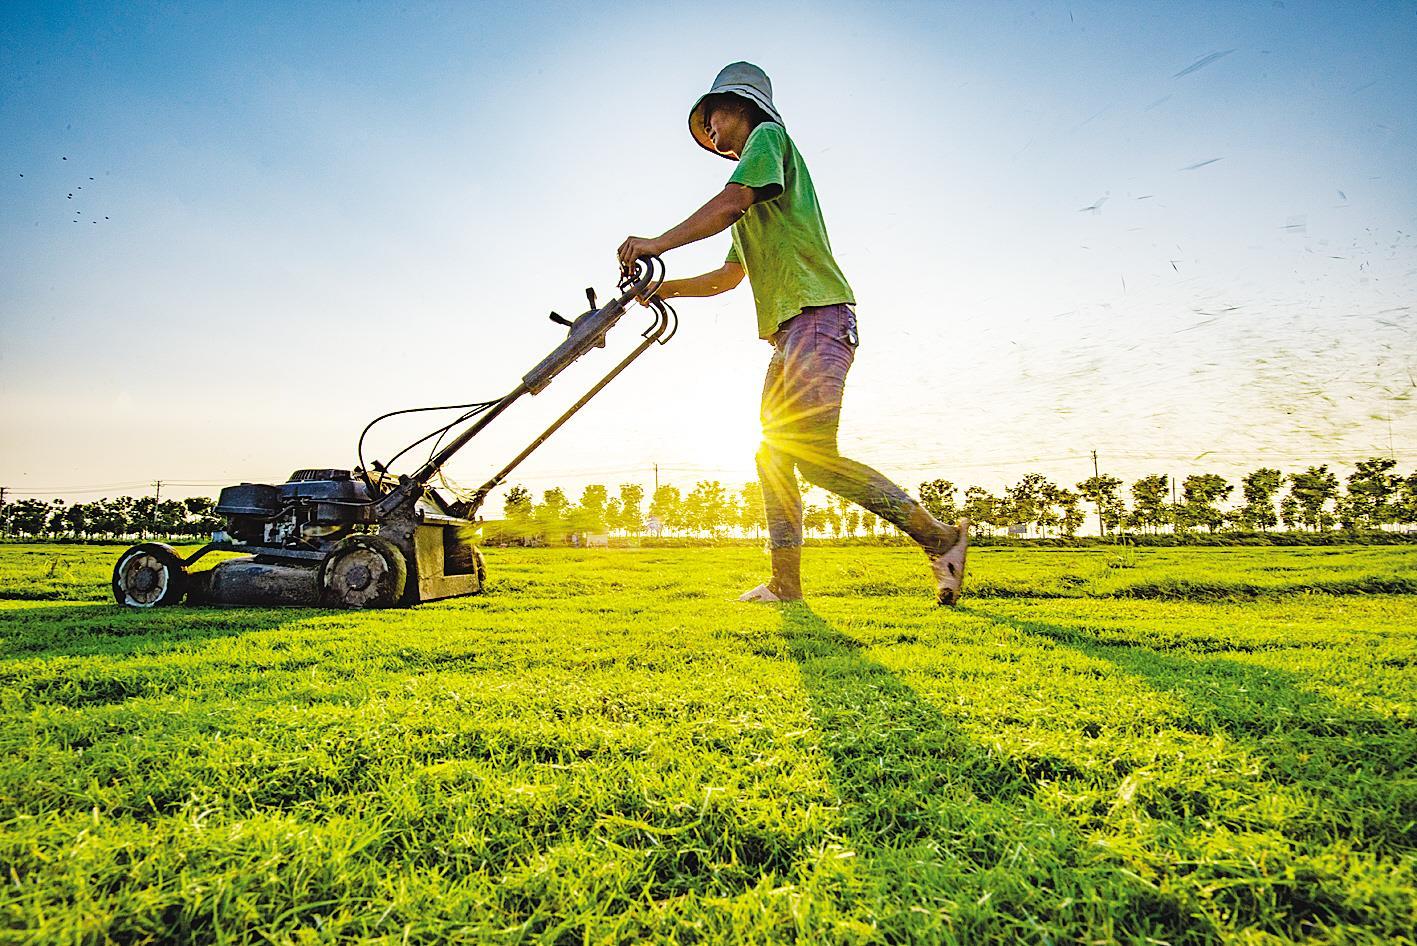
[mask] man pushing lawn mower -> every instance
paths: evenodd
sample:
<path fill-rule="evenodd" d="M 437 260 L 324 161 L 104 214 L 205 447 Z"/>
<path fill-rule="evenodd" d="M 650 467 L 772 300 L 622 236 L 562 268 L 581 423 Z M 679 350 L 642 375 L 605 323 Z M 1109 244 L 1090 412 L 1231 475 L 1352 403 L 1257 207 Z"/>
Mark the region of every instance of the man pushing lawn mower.
<path fill-rule="evenodd" d="M 773 102 L 768 75 L 752 64 L 739 61 L 724 68 L 690 111 L 689 128 L 698 145 L 738 164 L 724 189 L 685 221 L 655 238 L 628 237 L 618 250 L 620 265 L 628 271 L 639 258 L 656 256 L 731 228 L 732 246 L 721 269 L 697 277 L 665 281 L 656 294 L 660 298 L 713 296 L 731 290 L 748 275 L 756 304 L 759 335 L 774 346 L 762 393 L 763 441 L 756 458 L 768 525 L 772 578 L 739 597 L 740 602 L 771 602 L 801 600 L 800 560 L 803 537 L 802 510 L 796 470 L 810 482 L 861 505 L 913 538 L 928 555 L 940 605 L 954 605 L 960 597 L 968 539 L 968 520 L 945 526 L 881 473 L 838 453 L 837 436 L 844 384 L 858 341 L 853 292 L 833 257 L 817 198 L 808 171 Z"/>

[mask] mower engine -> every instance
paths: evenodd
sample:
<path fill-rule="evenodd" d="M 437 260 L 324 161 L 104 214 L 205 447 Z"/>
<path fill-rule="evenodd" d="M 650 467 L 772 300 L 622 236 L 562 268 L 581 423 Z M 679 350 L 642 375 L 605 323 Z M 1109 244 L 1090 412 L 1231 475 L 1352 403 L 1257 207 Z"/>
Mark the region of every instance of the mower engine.
<path fill-rule="evenodd" d="M 450 512 L 450 507 L 432 488 L 424 488 L 386 516 L 380 517 L 365 479 L 346 469 L 299 469 L 282 485 L 244 483 L 222 489 L 215 511 L 226 518 L 225 528 L 195 555 L 184 560 L 171 546 L 147 542 L 126 552 L 114 570 L 113 589 L 118 602 L 137 607 L 162 606 L 185 598 L 193 604 L 285 605 L 369 608 L 402 605 L 479 592 L 485 575 L 481 556 L 473 544 L 478 525 Z M 245 553 L 204 571 L 189 572 L 188 565 L 212 551 Z"/>
<path fill-rule="evenodd" d="M 222 489 L 214 511 L 227 519 L 227 534 L 242 542 L 259 545 L 293 546 L 302 541 L 322 547 L 350 535 L 357 525 L 374 521 L 368 491 L 364 483 L 353 478 L 350 471 L 334 469 L 297 470 L 282 486 L 246 483 Z"/>

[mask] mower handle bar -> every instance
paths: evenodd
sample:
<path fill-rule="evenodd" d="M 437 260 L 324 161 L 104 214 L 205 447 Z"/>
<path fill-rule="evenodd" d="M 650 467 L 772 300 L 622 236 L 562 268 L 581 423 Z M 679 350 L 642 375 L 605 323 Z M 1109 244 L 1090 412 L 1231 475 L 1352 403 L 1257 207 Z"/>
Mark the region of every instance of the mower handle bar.
<path fill-rule="evenodd" d="M 567 321 L 552 314 L 553 320 L 569 326 L 568 337 L 562 344 L 523 377 L 522 382 L 533 396 L 544 390 L 557 375 L 593 347 L 603 347 L 606 334 L 623 315 L 629 303 L 646 292 L 654 282 L 655 264 L 647 261 L 636 279 L 622 279 L 620 287 L 624 290 L 621 295 L 598 309 L 594 307 L 594 291 L 587 289 L 587 296 L 592 308 L 574 320 Z"/>
<path fill-rule="evenodd" d="M 656 256 L 635 260 L 635 273 L 623 276 L 618 285 L 622 294 L 597 309 L 591 309 L 571 322 L 567 339 L 523 377 L 518 386 L 500 399 L 474 423 L 440 449 L 412 474 L 400 478 L 399 486 L 377 503 L 379 514 L 389 513 L 428 484 L 445 463 L 501 413 L 524 394 L 539 394 L 560 373 L 594 347 L 604 347 L 606 334 L 620 320 L 632 300 L 652 296 L 664 280 L 664 265 Z M 477 501 L 518 463 L 617 374 L 655 341 L 667 341 L 671 322 L 662 301 L 651 299 L 658 320 L 644 335 L 645 341 L 544 434 L 477 494 Z"/>

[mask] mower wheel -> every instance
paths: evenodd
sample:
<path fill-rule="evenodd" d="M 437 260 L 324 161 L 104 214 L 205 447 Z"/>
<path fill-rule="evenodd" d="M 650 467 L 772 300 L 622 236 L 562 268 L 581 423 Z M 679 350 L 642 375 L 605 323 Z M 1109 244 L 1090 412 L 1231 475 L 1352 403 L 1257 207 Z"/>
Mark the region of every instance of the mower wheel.
<path fill-rule="evenodd" d="M 187 590 L 189 577 L 185 561 L 172 547 L 161 543 L 143 543 L 131 548 L 120 557 L 114 568 L 112 579 L 112 591 L 118 604 L 129 607 L 146 608 L 175 605 L 180 602 Z"/>
<path fill-rule="evenodd" d="M 376 535 L 358 534 L 341 540 L 320 567 L 320 588 L 322 604 L 328 607 L 355 608 L 384 608 L 399 604 L 406 586 L 408 569 L 404 555 L 392 542 Z"/>

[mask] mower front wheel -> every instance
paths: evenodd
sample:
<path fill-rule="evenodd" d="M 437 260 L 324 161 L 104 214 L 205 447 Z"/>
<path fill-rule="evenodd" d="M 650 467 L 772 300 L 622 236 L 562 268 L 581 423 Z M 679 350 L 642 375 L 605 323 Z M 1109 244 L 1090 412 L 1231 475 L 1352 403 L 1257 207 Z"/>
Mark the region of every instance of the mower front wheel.
<path fill-rule="evenodd" d="M 121 556 L 115 566 L 112 578 L 112 591 L 118 604 L 129 607 L 142 608 L 169 606 L 179 603 L 187 590 L 189 576 L 185 561 L 172 547 L 162 543 L 144 543 L 131 548 Z"/>
<path fill-rule="evenodd" d="M 351 608 L 384 608 L 396 605 L 402 598 L 407 580 L 407 563 L 401 551 L 390 541 L 376 535 L 361 534 L 348 537 L 338 543 L 320 568 L 320 588 L 322 604 L 328 607 Z"/>

